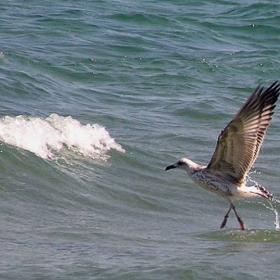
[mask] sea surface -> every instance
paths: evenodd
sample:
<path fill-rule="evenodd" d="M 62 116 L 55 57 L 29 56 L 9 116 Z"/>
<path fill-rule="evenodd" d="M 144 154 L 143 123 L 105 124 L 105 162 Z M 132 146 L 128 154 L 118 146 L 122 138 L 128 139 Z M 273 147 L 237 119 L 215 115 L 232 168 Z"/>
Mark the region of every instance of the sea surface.
<path fill-rule="evenodd" d="M 280 208 L 278 200 L 271 203 L 261 199 L 247 199 L 236 202 L 237 210 L 248 228 L 242 232 L 234 215 L 230 215 L 227 226 L 221 231 L 219 227 L 229 206 L 227 201 L 194 185 L 182 170 L 164 171 L 165 167 L 185 156 L 206 166 L 214 151 L 218 135 L 258 85 L 266 87 L 280 79 L 280 7 L 279 1 L 227 0 L 166 1 L 152 0 L 148 1 L 36 0 L 5 0 L 0 5 L 0 223 L 0 279 L 100 279 L 157 280 L 218 279 L 279 279 L 280 248 L 279 213 Z M 280 199 L 280 104 L 278 104 L 260 154 L 250 176 Z"/>

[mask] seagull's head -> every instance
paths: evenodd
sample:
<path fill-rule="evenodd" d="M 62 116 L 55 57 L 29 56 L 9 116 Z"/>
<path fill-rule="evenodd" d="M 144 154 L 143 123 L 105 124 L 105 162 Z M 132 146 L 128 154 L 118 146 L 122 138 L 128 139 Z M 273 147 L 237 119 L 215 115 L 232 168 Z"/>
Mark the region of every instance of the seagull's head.
<path fill-rule="evenodd" d="M 166 171 L 171 169 L 178 168 L 178 167 L 187 171 L 188 172 L 189 172 L 198 166 L 196 163 L 186 158 L 183 158 L 181 159 L 177 162 L 173 164 L 166 167 L 165 169 Z"/>

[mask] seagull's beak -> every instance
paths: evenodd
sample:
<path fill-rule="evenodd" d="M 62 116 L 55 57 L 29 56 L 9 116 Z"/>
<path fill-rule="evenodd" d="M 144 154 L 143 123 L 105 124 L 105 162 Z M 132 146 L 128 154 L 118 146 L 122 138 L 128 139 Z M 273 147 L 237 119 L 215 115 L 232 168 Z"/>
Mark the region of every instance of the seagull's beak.
<path fill-rule="evenodd" d="M 171 169 L 177 168 L 179 165 L 180 164 L 176 163 L 171 165 L 170 165 L 165 168 L 165 171 L 167 171 Z"/>

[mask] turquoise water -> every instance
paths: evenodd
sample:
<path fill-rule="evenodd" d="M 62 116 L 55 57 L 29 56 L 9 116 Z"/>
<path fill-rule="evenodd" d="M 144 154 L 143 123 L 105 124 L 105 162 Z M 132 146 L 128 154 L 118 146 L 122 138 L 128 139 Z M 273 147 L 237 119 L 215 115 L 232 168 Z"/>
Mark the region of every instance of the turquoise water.
<path fill-rule="evenodd" d="M 218 135 L 258 84 L 267 86 L 279 78 L 280 42 L 280 4 L 265 1 L 169 1 L 5 1 L 1 4 L 0 89 L 1 94 L 0 149 L 0 213 L 0 279 L 278 279 L 280 234 L 276 229 L 278 220 L 273 209 L 279 210 L 279 204 L 275 201 L 272 206 L 262 200 L 240 200 L 235 207 L 249 229 L 240 233 L 235 217 L 231 215 L 224 230 L 218 229 L 228 206 L 228 202 L 193 185 L 185 173 L 178 171 L 163 172 L 166 166 L 186 156 L 201 164 L 207 164 L 214 150 Z M 260 155 L 250 176 L 279 198 L 280 111 L 278 106 Z"/>

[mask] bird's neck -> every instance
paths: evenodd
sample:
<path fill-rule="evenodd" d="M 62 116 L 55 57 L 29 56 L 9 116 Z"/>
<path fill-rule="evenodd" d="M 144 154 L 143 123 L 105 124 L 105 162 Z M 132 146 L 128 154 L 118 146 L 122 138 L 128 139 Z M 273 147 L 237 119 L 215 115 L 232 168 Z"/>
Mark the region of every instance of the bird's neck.
<path fill-rule="evenodd" d="M 188 159 L 186 159 L 187 171 L 190 175 L 191 174 L 195 172 L 205 168 L 205 167 L 198 164 Z"/>

